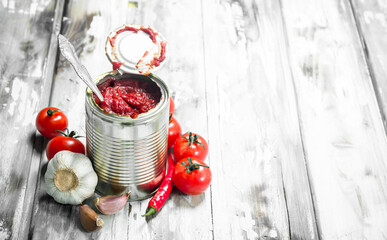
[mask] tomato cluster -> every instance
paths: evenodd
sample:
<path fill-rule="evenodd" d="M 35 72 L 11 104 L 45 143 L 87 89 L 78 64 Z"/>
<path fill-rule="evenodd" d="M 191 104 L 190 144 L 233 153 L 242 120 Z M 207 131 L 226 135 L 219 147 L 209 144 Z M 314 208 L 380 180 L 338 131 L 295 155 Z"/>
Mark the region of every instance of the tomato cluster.
<path fill-rule="evenodd" d="M 176 119 L 172 116 L 175 110 L 175 105 L 171 97 L 170 99 L 170 117 L 169 121 L 168 144 L 169 149 L 173 148 L 173 155 L 176 162 L 177 162 L 174 169 L 172 178 L 175 186 L 184 193 L 192 195 L 200 194 L 207 189 L 211 182 L 212 176 L 210 168 L 204 163 L 204 161 L 208 153 L 208 144 L 205 139 L 198 134 L 190 132 L 183 134 L 182 133 L 180 125 Z"/>
<path fill-rule="evenodd" d="M 46 147 L 46 155 L 48 160 L 51 160 L 57 152 L 61 151 L 66 150 L 77 153 L 85 154 L 85 148 L 81 141 L 78 140 L 75 132 L 73 131 L 69 132 L 67 128 L 68 122 L 66 115 L 59 109 L 54 107 L 48 107 L 41 110 L 38 114 L 36 120 L 36 126 L 39 132 L 45 137 L 51 139 L 48 143 Z"/>
<path fill-rule="evenodd" d="M 207 189 L 211 182 L 212 176 L 210 168 L 204 162 L 208 153 L 208 144 L 205 139 L 198 134 L 190 132 L 182 134 L 181 126 L 173 116 L 175 109 L 174 99 L 170 98 L 170 112 L 168 136 L 168 149 L 171 149 L 176 163 L 173 173 L 172 178 L 175 185 L 179 190 L 185 193 L 194 195 L 202 193 Z M 36 126 L 39 132 L 44 136 L 51 139 L 48 143 L 46 149 L 47 160 L 52 159 L 56 153 L 63 150 L 67 150 L 78 153 L 85 154 L 85 146 L 78 140 L 75 131 L 67 131 L 68 120 L 64 113 L 57 108 L 49 107 L 41 110 L 38 115 L 36 121 Z"/>
<path fill-rule="evenodd" d="M 143 216 L 147 216 L 152 215 L 158 212 L 164 204 L 169 196 L 174 185 L 181 191 L 187 194 L 195 195 L 200 194 L 207 189 L 211 182 L 212 176 L 211 171 L 207 165 L 203 162 L 207 155 L 208 151 L 208 144 L 200 135 L 189 132 L 185 134 L 181 134 L 181 127 L 177 120 L 172 116 L 175 111 L 175 105 L 173 99 L 170 97 L 170 106 L 169 110 L 170 114 L 169 120 L 168 143 L 169 154 L 168 157 L 168 168 L 167 173 L 155 194 L 149 202 L 146 212 Z M 173 160 L 172 153 L 173 152 L 175 160 Z"/>

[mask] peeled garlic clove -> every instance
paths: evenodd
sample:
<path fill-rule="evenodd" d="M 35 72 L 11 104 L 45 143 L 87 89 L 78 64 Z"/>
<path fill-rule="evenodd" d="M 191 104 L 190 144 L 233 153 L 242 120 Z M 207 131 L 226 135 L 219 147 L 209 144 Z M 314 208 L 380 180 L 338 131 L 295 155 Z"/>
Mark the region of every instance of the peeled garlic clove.
<path fill-rule="evenodd" d="M 94 203 L 98 210 L 102 213 L 106 215 L 112 214 L 117 212 L 121 210 L 125 205 L 130 195 L 130 193 L 131 192 L 120 195 L 121 196 L 115 195 L 100 197 L 94 199 Z"/>
<path fill-rule="evenodd" d="M 93 210 L 86 204 L 82 205 L 81 205 L 79 210 L 80 212 L 80 217 L 81 223 L 84 229 L 89 232 L 101 229 L 102 228 L 104 223 L 103 221 L 94 210 Z"/>

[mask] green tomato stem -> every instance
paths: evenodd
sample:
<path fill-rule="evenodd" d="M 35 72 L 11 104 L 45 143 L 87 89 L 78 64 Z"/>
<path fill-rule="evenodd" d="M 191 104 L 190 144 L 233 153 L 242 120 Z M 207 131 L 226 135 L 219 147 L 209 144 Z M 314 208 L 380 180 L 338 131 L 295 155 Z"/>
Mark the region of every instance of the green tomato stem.
<path fill-rule="evenodd" d="M 54 113 L 59 112 L 60 112 L 60 110 L 56 110 L 48 109 L 46 113 L 47 113 L 48 116 L 52 116 Z"/>
<path fill-rule="evenodd" d="M 187 148 L 189 148 L 194 143 L 196 143 L 200 145 L 205 149 L 205 147 L 202 143 L 198 141 L 199 137 L 198 135 L 192 134 L 192 132 L 189 132 L 189 136 L 187 137 L 186 138 L 183 134 L 179 133 L 188 143 L 187 144 Z"/>
<path fill-rule="evenodd" d="M 186 163 L 182 162 L 181 164 L 188 169 L 186 171 L 187 173 L 191 173 L 191 172 L 199 169 L 201 167 L 199 166 L 209 168 L 209 166 L 201 164 L 194 164 L 193 165 L 192 160 L 189 156 L 187 159 L 188 159 L 188 166 Z"/>
<path fill-rule="evenodd" d="M 77 132 L 75 131 L 73 131 L 69 132 L 69 131 L 66 127 L 65 132 L 64 131 L 56 130 L 56 131 L 60 133 L 64 136 L 67 137 L 75 138 L 84 137 L 82 136 L 77 136 Z"/>

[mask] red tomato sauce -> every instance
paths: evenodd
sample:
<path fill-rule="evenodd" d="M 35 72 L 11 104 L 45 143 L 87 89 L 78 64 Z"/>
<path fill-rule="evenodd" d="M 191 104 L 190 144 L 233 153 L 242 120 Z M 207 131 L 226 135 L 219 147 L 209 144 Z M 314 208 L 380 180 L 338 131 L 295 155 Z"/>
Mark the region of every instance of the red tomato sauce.
<path fill-rule="evenodd" d="M 112 62 L 113 68 L 113 70 L 116 70 L 120 68 L 122 64 L 123 63 L 119 62 L 114 61 Z"/>
<path fill-rule="evenodd" d="M 150 71 L 154 68 L 154 66 L 158 67 L 165 59 L 166 58 L 165 54 L 167 41 L 163 41 L 161 42 L 160 43 L 161 49 L 159 57 L 158 55 L 154 56 L 150 63 L 147 63 L 144 65 L 148 67 L 146 71 L 145 72 L 141 71 L 138 72 L 147 75 L 149 75 Z M 140 59 L 136 65 L 137 70 L 139 67 L 140 69 L 140 64 L 141 64 L 148 53 L 149 52 L 145 52 L 144 56 Z"/>
<path fill-rule="evenodd" d="M 137 33 L 140 29 L 135 28 L 130 26 L 126 26 L 122 29 L 118 30 L 114 36 L 110 37 L 109 38 L 110 45 L 113 47 L 115 46 L 115 42 L 118 34 L 119 34 L 126 31 L 133 31 Z M 152 40 L 153 42 L 153 39 Z"/>
<path fill-rule="evenodd" d="M 141 70 L 138 72 L 143 74 L 148 75 L 150 72 L 154 67 L 158 67 L 165 59 L 166 46 L 167 42 L 165 41 L 161 41 L 160 44 L 160 54 L 155 54 L 150 62 L 144 62 L 145 57 L 147 56 L 149 52 L 147 50 L 144 54 L 143 57 L 139 60 L 135 66 L 138 69 L 143 67 L 147 67 L 145 71 Z M 158 34 L 158 32 L 149 27 L 140 26 L 139 28 L 134 27 L 129 25 L 129 26 L 125 25 L 124 27 L 116 31 L 114 35 L 109 37 L 108 40 L 110 44 L 113 49 L 113 52 L 117 51 L 117 47 L 115 45 L 117 36 L 121 33 L 127 31 L 132 31 L 136 33 L 140 32 L 138 31 L 142 31 L 147 34 L 148 34 L 150 38 L 154 44 L 157 44 L 157 40 L 156 38 Z M 120 68 L 123 63 L 115 61 L 113 61 L 113 70 L 116 70 Z"/>
<path fill-rule="evenodd" d="M 98 87 L 104 97 L 104 101 L 102 103 L 94 93 L 93 96 L 94 101 L 107 113 L 114 113 L 118 115 L 129 116 L 134 119 L 141 113 L 145 113 L 154 108 L 161 99 L 161 92 L 156 83 L 142 79 L 119 79 L 109 78 L 109 79 L 98 85 Z"/>
<path fill-rule="evenodd" d="M 153 62 L 152 60 L 151 65 L 157 66 L 161 65 L 159 64 L 164 61 L 166 57 L 165 56 L 166 43 L 167 42 L 163 41 L 160 43 L 161 47 L 161 52 L 159 57 L 154 57 Z"/>
<path fill-rule="evenodd" d="M 109 38 L 110 45 L 113 47 L 115 46 L 115 42 L 118 34 L 119 34 L 126 31 L 133 31 L 137 33 L 137 32 L 141 30 L 142 31 L 148 34 L 152 41 L 156 44 L 156 36 L 159 34 L 156 32 L 151 28 L 146 27 L 142 26 L 139 29 L 131 26 L 126 26 L 122 29 L 118 30 L 114 36 L 110 37 Z"/>

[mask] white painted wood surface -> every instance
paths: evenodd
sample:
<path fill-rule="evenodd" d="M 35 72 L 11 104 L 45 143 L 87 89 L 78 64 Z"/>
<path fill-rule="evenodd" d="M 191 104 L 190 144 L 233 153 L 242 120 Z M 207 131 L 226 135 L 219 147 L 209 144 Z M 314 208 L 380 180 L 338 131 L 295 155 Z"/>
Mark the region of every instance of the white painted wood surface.
<path fill-rule="evenodd" d="M 209 1 L 203 4 L 203 22 L 214 22 L 222 18 L 222 24 L 215 28 L 209 24 L 204 26 L 204 39 L 209 127 L 209 138 L 211 142 L 210 160 L 214 175 L 212 186 L 212 193 L 214 225 L 214 235 L 219 239 L 237 238 L 242 236 L 249 239 L 317 239 L 318 237 L 305 164 L 297 114 L 296 102 L 291 75 L 288 66 L 285 37 L 279 1 L 251 1 L 230 3 L 223 0 L 219 5 Z"/>
<path fill-rule="evenodd" d="M 290 62 L 295 84 L 302 133 L 305 151 L 314 198 L 318 227 L 322 239 L 384 239 L 387 235 L 386 219 L 387 209 L 387 174 L 386 170 L 387 152 L 387 142 L 371 80 L 370 78 L 349 1 L 309 1 L 299 0 L 291 2 L 283 1 L 283 12 L 288 34 Z"/>
<path fill-rule="evenodd" d="M 387 24 L 387 2 L 379 0 L 364 1 L 354 0 L 356 1 L 351 1 L 360 38 L 362 42 L 370 76 L 372 78 L 379 105 L 382 113 L 382 117 L 385 128 L 386 128 L 387 92 L 387 83 L 386 79 L 387 73 L 387 68 L 385 63 L 387 60 L 386 50 L 387 46 L 387 30 L 386 32 Z"/>
<path fill-rule="evenodd" d="M 56 57 L 57 47 L 53 37 L 59 33 L 64 3 L 48 0 L 39 1 L 1 1 L 0 6 L 0 54 L 0 132 L 1 139 L 0 146 L 0 239 L 26 239 L 29 233 L 31 216 L 36 185 L 39 174 L 40 162 L 40 157 L 42 153 L 43 138 L 35 135 L 35 118 L 38 110 L 47 105 Z"/>
<path fill-rule="evenodd" d="M 257 239 L 387 239 L 387 233 L 387 143 L 384 125 L 387 87 L 385 80 L 386 33 L 385 14 L 387 6 L 382 0 L 304 0 L 178 1 L 174 0 L 156 1 L 62 1 L 36 0 L 26 1 L 0 1 L 0 133 L 3 137 L 0 146 L 0 239 Z M 60 205 L 45 193 L 43 178 L 47 163 L 44 148 L 46 141 L 35 131 L 34 122 L 38 110 L 49 105 L 61 108 L 69 118 L 69 127 L 85 136 L 84 115 L 84 98 L 85 86 L 62 57 L 57 58 L 56 37 L 60 30 L 74 44 L 81 60 L 94 77 L 112 69 L 103 51 L 108 32 L 125 23 L 151 25 L 168 39 L 166 65 L 156 73 L 168 83 L 176 103 L 176 116 L 185 131 L 194 131 L 208 139 L 210 150 L 207 160 L 213 172 L 212 186 L 201 196 L 187 196 L 175 189 L 165 206 L 154 218 L 146 219 L 139 216 L 145 212 L 148 200 L 127 204 L 124 210 L 113 216 L 103 216 L 105 227 L 96 233 L 86 233 L 80 225 L 77 206 Z"/>

